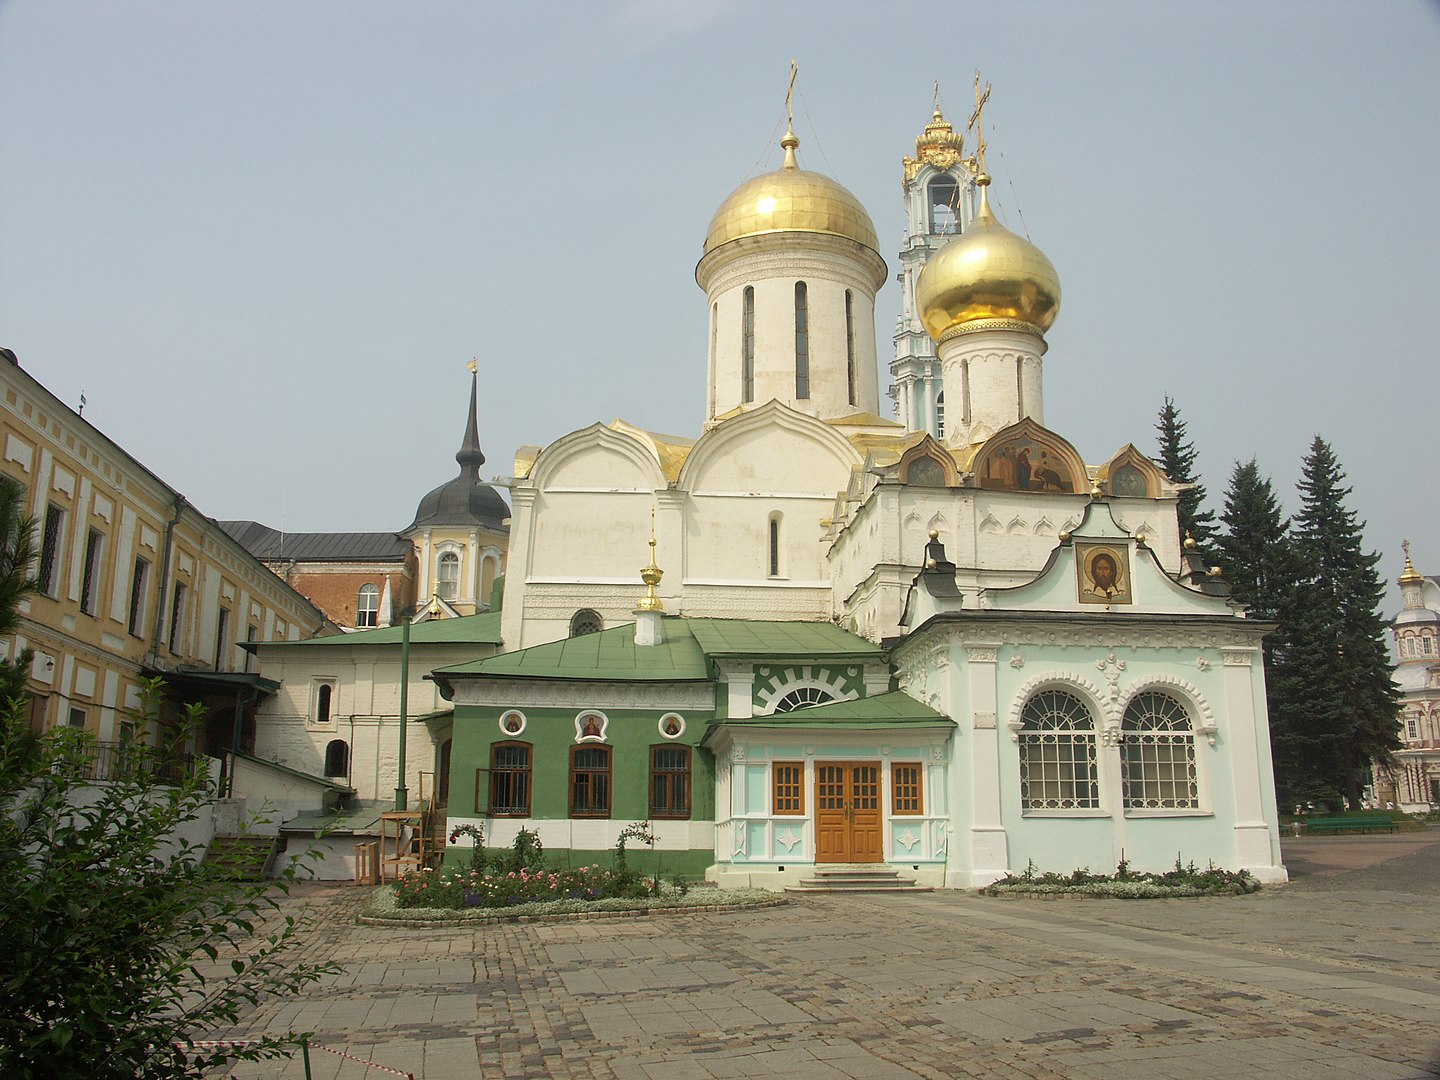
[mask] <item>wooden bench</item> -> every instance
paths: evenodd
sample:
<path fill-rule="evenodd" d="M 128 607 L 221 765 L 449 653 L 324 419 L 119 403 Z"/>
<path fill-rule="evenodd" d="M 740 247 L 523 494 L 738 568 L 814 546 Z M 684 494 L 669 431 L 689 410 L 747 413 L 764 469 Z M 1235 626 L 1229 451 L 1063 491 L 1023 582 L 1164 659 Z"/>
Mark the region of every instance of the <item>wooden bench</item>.
<path fill-rule="evenodd" d="M 1306 834 L 1337 833 L 1348 831 L 1359 831 L 1363 833 L 1374 831 L 1398 832 L 1398 824 L 1387 814 L 1379 813 L 1342 816 L 1309 818 L 1301 819 Z"/>

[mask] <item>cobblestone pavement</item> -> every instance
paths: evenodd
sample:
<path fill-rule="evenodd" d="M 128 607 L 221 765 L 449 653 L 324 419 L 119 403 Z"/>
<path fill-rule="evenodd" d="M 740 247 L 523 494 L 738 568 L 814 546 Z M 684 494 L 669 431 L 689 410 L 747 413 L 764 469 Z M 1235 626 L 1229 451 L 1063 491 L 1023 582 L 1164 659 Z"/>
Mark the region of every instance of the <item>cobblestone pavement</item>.
<path fill-rule="evenodd" d="M 299 1000 L 262 1006 L 232 1037 L 265 1030 L 313 1030 L 317 1042 L 428 1080 L 480 1077 L 636 1078 L 642 1080 L 785 1075 L 792 1079 L 864 1077 L 1208 1078 L 1235 1073 L 1293 1078 L 1440 1076 L 1440 832 L 1285 841 L 1294 882 L 1243 898 L 1162 901 L 998 900 L 951 892 L 889 896 L 803 896 L 774 909 L 619 920 L 493 925 L 480 928 L 400 929 L 356 925 L 363 889 L 310 885 L 286 902 L 319 917 L 302 950 L 308 958 L 337 960 L 347 968 Z M 315 1080 L 383 1076 L 325 1052 L 311 1051 Z M 234 1067 L 234 1078 L 304 1077 L 300 1057 Z"/>

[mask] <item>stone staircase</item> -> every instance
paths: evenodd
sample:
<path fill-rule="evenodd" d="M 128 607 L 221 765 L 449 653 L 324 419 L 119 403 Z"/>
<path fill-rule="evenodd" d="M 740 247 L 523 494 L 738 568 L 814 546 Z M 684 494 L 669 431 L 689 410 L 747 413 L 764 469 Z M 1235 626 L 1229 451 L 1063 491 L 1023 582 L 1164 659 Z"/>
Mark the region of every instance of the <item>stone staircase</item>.
<path fill-rule="evenodd" d="M 918 885 L 913 878 L 901 878 L 898 869 L 881 864 L 824 864 L 815 867 L 811 876 L 800 879 L 796 885 L 785 887 L 786 893 L 864 893 L 931 892 L 931 887 Z"/>
<path fill-rule="evenodd" d="M 205 852 L 205 862 L 223 865 L 238 881 L 264 881 L 272 859 L 279 849 L 279 837 L 246 835 L 242 836 L 215 836 Z"/>

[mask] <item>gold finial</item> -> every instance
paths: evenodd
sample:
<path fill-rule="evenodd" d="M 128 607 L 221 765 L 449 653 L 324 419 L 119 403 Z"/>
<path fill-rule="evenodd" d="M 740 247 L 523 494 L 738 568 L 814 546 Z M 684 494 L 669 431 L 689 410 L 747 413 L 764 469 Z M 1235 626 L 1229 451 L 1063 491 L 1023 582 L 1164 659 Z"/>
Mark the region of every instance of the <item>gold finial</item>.
<path fill-rule="evenodd" d="M 1217 564 L 1210 567 L 1207 572 L 1210 577 L 1221 577 L 1223 572 L 1221 566 Z"/>
<path fill-rule="evenodd" d="M 933 113 L 933 118 L 937 120 L 943 119 L 939 96 L 939 83 L 937 79 L 934 84 Z"/>
<path fill-rule="evenodd" d="M 468 371 L 472 374 L 476 374 L 478 367 L 478 358 L 473 357 L 466 366 Z"/>
<path fill-rule="evenodd" d="M 1186 530 L 1183 545 L 1187 551 L 1195 549 L 1197 545 L 1195 540 L 1189 530 Z"/>
<path fill-rule="evenodd" d="M 443 612 L 443 610 L 438 592 L 438 582 L 432 592 L 432 596 L 427 607 L 427 614 L 433 617 L 439 617 Z"/>
<path fill-rule="evenodd" d="M 1147 534 L 1142 531 L 1135 534 L 1135 539 L 1137 546 L 1144 547 L 1148 540 Z"/>
<path fill-rule="evenodd" d="M 790 76 L 785 99 L 787 114 L 787 128 L 785 136 L 781 139 L 781 144 L 784 149 L 784 158 L 782 167 L 787 170 L 794 170 L 798 168 L 795 151 L 800 143 L 793 130 L 793 91 L 796 78 L 798 74 L 798 67 L 793 57 L 790 62 Z"/>
<path fill-rule="evenodd" d="M 652 507 L 651 517 L 652 521 L 651 536 L 649 540 L 650 552 L 650 563 L 640 571 L 641 580 L 647 587 L 646 592 L 637 606 L 637 612 L 664 612 L 663 603 L 654 591 L 665 573 L 657 566 L 656 558 L 655 511 Z"/>
<path fill-rule="evenodd" d="M 1408 539 L 1403 539 L 1402 546 L 1405 557 L 1405 564 L 1404 569 L 1397 583 L 1404 585 L 1414 584 L 1423 582 L 1423 576 L 1415 570 L 1411 561 L 1410 546 Z"/>
<path fill-rule="evenodd" d="M 938 530 L 931 528 L 928 533 L 929 539 L 933 541 L 938 540 L 939 534 Z"/>
<path fill-rule="evenodd" d="M 969 119 L 967 130 L 975 129 L 976 137 L 975 159 L 977 174 L 977 183 L 981 182 L 980 178 L 985 176 L 985 153 L 987 146 L 983 134 L 983 110 L 992 89 L 988 82 L 982 92 L 980 85 L 981 77 L 977 69 L 974 79 L 976 106 Z M 988 184 L 988 176 L 983 181 Z"/>
<path fill-rule="evenodd" d="M 1090 497 L 1093 499 L 1099 499 L 1102 494 L 1101 486 L 1097 477 L 1096 479 L 1092 480 L 1092 485 L 1090 491 Z"/>

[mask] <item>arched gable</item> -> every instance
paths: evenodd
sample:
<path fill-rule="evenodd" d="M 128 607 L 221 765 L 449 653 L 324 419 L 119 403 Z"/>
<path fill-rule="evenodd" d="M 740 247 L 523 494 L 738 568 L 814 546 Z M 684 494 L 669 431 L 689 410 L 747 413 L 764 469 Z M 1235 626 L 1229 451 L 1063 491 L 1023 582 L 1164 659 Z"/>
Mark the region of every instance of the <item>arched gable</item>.
<path fill-rule="evenodd" d="M 677 487 L 690 492 L 756 490 L 826 494 L 848 489 L 852 471 L 864 461 L 853 445 L 830 426 L 773 400 L 724 421 L 699 437 L 678 474 Z"/>
<path fill-rule="evenodd" d="M 1125 498 L 1160 498 L 1166 478 L 1159 468 L 1147 457 L 1136 449 L 1133 444 L 1126 444 L 1097 471 L 1096 480 L 1101 482 L 1106 493 L 1110 495 Z"/>
<path fill-rule="evenodd" d="M 561 437 L 541 451 L 530 470 L 529 480 L 537 489 L 570 488 L 590 488 L 600 490 L 636 490 L 653 491 L 667 486 L 653 445 L 627 432 L 619 431 L 598 423 Z"/>
<path fill-rule="evenodd" d="M 974 458 L 973 471 L 977 485 L 990 490 L 1080 493 L 1088 492 L 1088 476 L 1082 459 L 1068 441 L 1026 417 L 990 437 Z"/>
<path fill-rule="evenodd" d="M 953 458 L 947 450 L 932 437 L 927 434 L 901 456 L 898 471 L 901 482 L 908 485 L 953 487 L 959 485 L 959 474 Z"/>

